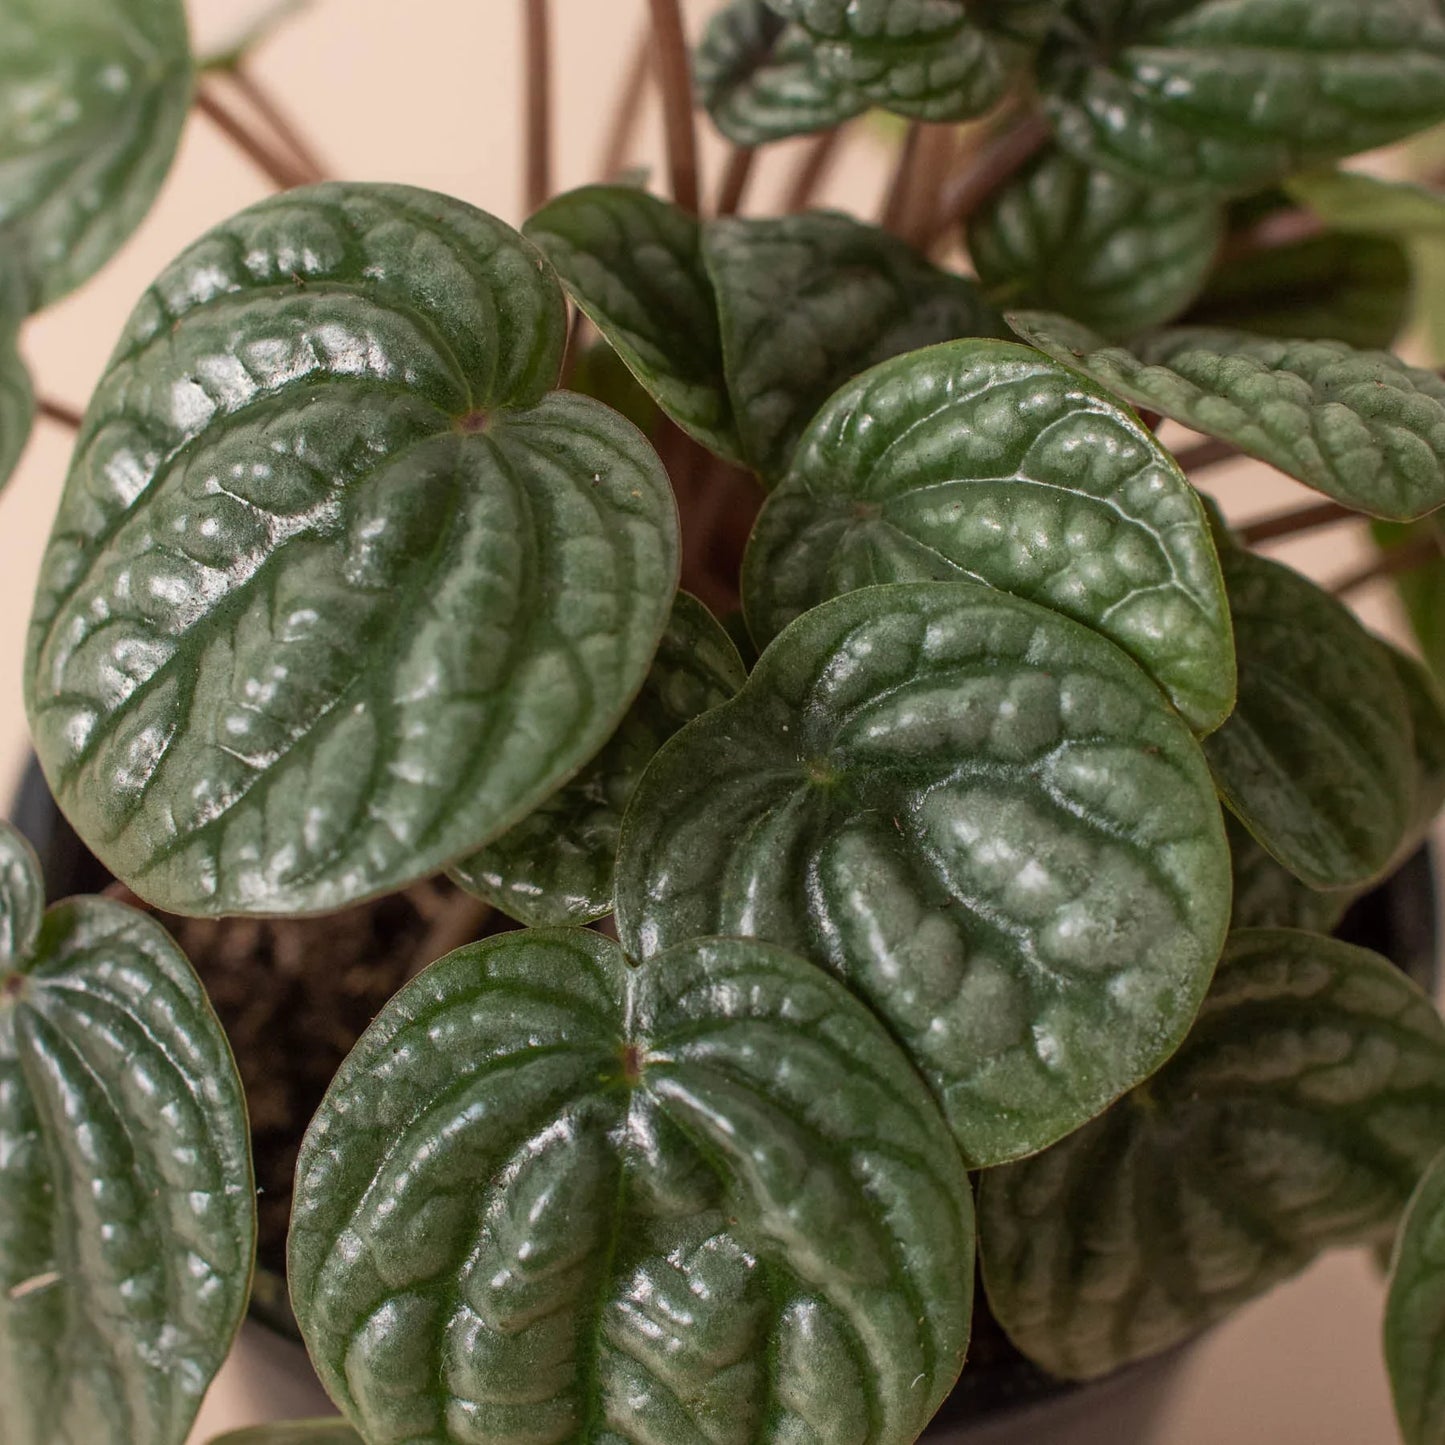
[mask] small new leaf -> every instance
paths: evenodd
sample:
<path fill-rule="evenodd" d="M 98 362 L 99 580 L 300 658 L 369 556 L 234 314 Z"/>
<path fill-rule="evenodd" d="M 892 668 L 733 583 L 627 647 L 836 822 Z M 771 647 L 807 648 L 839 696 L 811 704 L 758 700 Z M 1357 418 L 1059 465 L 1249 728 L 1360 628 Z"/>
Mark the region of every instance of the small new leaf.
<path fill-rule="evenodd" d="M 1406 1211 L 1394 1249 L 1384 1328 L 1385 1353 L 1397 1416 L 1405 1445 L 1438 1445 L 1445 1440 L 1445 1157 L 1442 1153 L 1423 1177 Z"/>
<path fill-rule="evenodd" d="M 245 1308 L 255 1242 L 255 1205 L 245 1104 L 229 1047 L 198 980 L 167 934 L 148 917 L 111 900 L 76 897 L 41 914 L 40 867 L 18 834 L 0 823 L 0 1151 L 4 1158 L 4 1187 L 0 1191 L 0 1383 L 6 1445 L 183 1445 L 209 1381 L 226 1355 Z"/>
<path fill-rule="evenodd" d="M 1113 346 L 1086 328 L 1053 314 L 1025 312 L 1012 315 L 1009 322 L 1021 337 L 1137 405 L 1229 443 L 1351 507 L 1377 517 L 1411 521 L 1445 504 L 1445 379 L 1382 352 L 1358 351 L 1340 342 L 1283 340 L 1222 329 L 1184 327 L 1161 330 L 1136 340 L 1130 349 Z"/>
<path fill-rule="evenodd" d="M 968 1337 L 974 1238 L 969 1181 L 927 1090 L 876 1021 L 828 975 L 778 950 L 744 939 L 696 941 L 637 969 L 595 931 L 517 931 L 449 954 L 392 999 L 338 1072 L 299 1156 L 289 1266 L 296 1311 L 323 1382 L 365 1438 L 463 1445 L 482 1439 L 724 1440 L 749 1445 L 787 1439 L 911 1445 L 956 1379 Z"/>
<path fill-rule="evenodd" d="M 960 581 L 891 584 L 846 593 L 799 617 L 768 647 L 739 696 L 682 729 L 646 771 L 624 820 L 617 889 L 618 932 L 630 953 L 643 958 L 692 937 L 716 934 L 762 937 L 828 966 L 883 1018 L 934 1088 L 969 1163 L 980 1167 L 1035 1151 L 1079 1126 L 1167 1058 L 1189 1025 L 1223 943 L 1229 908 L 1229 859 L 1219 807 L 1198 743 L 1149 678 L 1112 643 L 1063 616 L 994 589 Z"/>
<path fill-rule="evenodd" d="M 983 1175 L 979 1222 L 983 1275 L 993 1312 L 1020 1350 L 1050 1373 L 1088 1379 L 1172 1346 L 1304 1268 L 1322 1249 L 1388 1239 L 1416 1182 L 1445 1137 L 1445 1028 L 1427 997 L 1387 961 L 1365 950 L 1300 931 L 1259 929 L 1233 934 L 1201 1014 L 1184 1045 L 1147 1084 L 1052 1150 Z"/>

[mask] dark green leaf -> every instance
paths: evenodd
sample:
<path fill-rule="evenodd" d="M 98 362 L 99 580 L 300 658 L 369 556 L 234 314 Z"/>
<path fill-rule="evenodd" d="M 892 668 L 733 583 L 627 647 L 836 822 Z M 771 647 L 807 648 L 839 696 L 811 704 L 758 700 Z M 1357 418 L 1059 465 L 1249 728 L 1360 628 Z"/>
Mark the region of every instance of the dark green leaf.
<path fill-rule="evenodd" d="M 20 325 L 24 315 L 23 289 L 17 278 L 8 272 L 0 271 L 0 489 L 4 486 L 19 460 L 28 439 L 34 416 L 35 404 L 29 373 L 19 353 L 17 344 Z"/>
<path fill-rule="evenodd" d="M 290 1248 L 292 1292 L 312 1356 L 329 1391 L 368 1438 L 456 1445 L 483 1440 L 724 1441 L 739 1445 L 785 1440 L 909 1445 L 958 1375 L 969 1329 L 973 1241 L 971 1195 L 961 1164 L 927 1091 L 877 1023 L 837 983 L 797 958 L 746 940 L 699 941 L 635 970 L 608 939 L 580 929 L 510 933 L 446 956 L 390 1002 L 340 1070 L 301 1149 Z"/>
<path fill-rule="evenodd" d="M 1137 340 L 1131 350 L 1111 346 L 1088 329 L 1053 314 L 1019 313 L 1009 319 L 1020 336 L 1136 404 L 1224 441 L 1362 512 L 1402 521 L 1419 517 L 1445 504 L 1445 379 L 1382 352 L 1358 351 L 1338 342 L 1281 340 L 1213 328 L 1171 328 Z"/>
<path fill-rule="evenodd" d="M 533 925 L 587 922 L 612 912 L 614 867 L 623 812 L 640 776 L 660 746 L 688 721 L 734 696 L 747 676 L 734 644 L 707 610 L 688 594 L 680 593 L 647 680 L 612 739 L 586 768 L 536 811 L 483 850 L 454 864 L 451 873 L 456 882 L 520 921 Z"/>
<path fill-rule="evenodd" d="M 1155 181 L 1145 187 L 1083 163 L 1056 148 L 1048 148 L 973 215 L 968 226 L 968 250 L 991 299 L 998 304 L 1057 309 L 1109 336 L 1121 336 L 1171 320 L 1183 311 L 1203 288 L 1224 231 L 1220 203 L 1197 189 L 1177 189 Z"/>
<path fill-rule="evenodd" d="M 738 698 L 682 729 L 646 771 L 624 822 L 617 895 L 619 933 L 631 953 L 644 957 L 688 938 L 716 933 L 762 937 L 828 965 L 884 1019 L 934 1087 L 970 1164 L 983 1166 L 1035 1150 L 1071 1131 L 1160 1064 L 1187 1030 L 1222 945 L 1229 910 L 1229 861 L 1219 807 L 1198 744 L 1149 679 L 1110 642 L 1056 613 L 970 582 L 896 584 L 848 593 L 800 617 L 765 652 Z"/>
<path fill-rule="evenodd" d="M 718 128 L 736 144 L 749 147 L 838 125 L 867 108 L 866 99 L 824 69 L 812 40 L 801 28 L 782 19 L 762 0 L 731 0 L 710 19 L 694 57 L 697 94 Z"/>
<path fill-rule="evenodd" d="M 1445 118 L 1445 15 L 1434 0 L 1069 0 L 1041 59 L 1040 83 L 1062 142 L 1077 154 L 1150 185 L 1162 176 L 1174 183 L 1203 183 L 1224 190 L 1247 190 L 1317 162 L 1380 146 Z"/>
<path fill-rule="evenodd" d="M 1233 815 L 1226 816 L 1226 825 L 1232 857 L 1234 890 L 1231 927 L 1235 929 L 1269 927 L 1300 929 L 1311 932 L 1330 933 L 1335 929 L 1357 893 L 1353 890 L 1324 891 L 1311 888 L 1299 880 L 1270 855 Z"/>
<path fill-rule="evenodd" d="M 360 1445 L 366 1444 L 344 1421 L 328 1419 L 290 1422 L 259 1426 L 227 1433 L 212 1440 L 209 1445 L 314 1445 Z"/>
<path fill-rule="evenodd" d="M 17 834 L 0 823 L 0 1289 L 0 1381 L 5 1445 L 181 1445 L 244 1313 L 255 1241 L 255 1207 L 245 1104 L 228 1045 L 197 978 L 168 935 L 146 915 L 104 898 L 74 898 L 42 914 L 39 865 Z"/>
<path fill-rule="evenodd" d="M 24 276 L 30 310 L 53 301 L 82 283 L 117 250 L 148 211 L 170 167 L 190 104 L 192 73 L 185 13 L 179 0 L 6 0 L 0 49 L 0 251 Z"/>
<path fill-rule="evenodd" d="M 580 351 L 568 383 L 570 389 L 601 402 L 623 416 L 647 436 L 652 434 L 661 416 L 659 408 L 606 340 L 597 339 Z"/>
<path fill-rule="evenodd" d="M 1428 666 L 1437 679 L 1445 680 L 1445 539 L 1438 543 L 1439 556 L 1422 558 L 1419 565 L 1400 573 L 1393 580 L 1413 633 Z M 1375 541 L 1386 552 L 1403 547 L 1412 547 L 1440 537 L 1441 517 L 1428 517 L 1416 523 L 1400 524 L 1376 521 L 1372 528 Z"/>
<path fill-rule="evenodd" d="M 1391 659 L 1345 606 L 1293 570 L 1240 549 L 1226 549 L 1221 555 L 1234 622 L 1238 663 L 1238 704 L 1232 717 L 1203 744 L 1222 794 L 1258 841 L 1293 874 L 1314 888 L 1333 889 L 1365 884 L 1383 872 L 1396 854 L 1409 828 L 1416 780 L 1409 709 Z"/>
<path fill-rule="evenodd" d="M 1180 1341 L 1297 1272 L 1324 1248 L 1385 1238 L 1445 1133 L 1445 1028 L 1424 994 L 1385 960 L 1362 949 L 1297 931 L 1259 929 L 1234 934 L 1198 1021 L 1181 1049 L 1149 1083 L 1052 1150 L 983 1175 L 979 1223 L 984 1278 L 993 1312 L 1020 1350 L 1052 1373 L 1066 1377 L 1097 1376 Z"/>
<path fill-rule="evenodd" d="M 813 415 L 839 386 L 881 360 L 933 343 L 973 335 L 1007 336 L 1009 331 L 972 282 L 936 269 L 894 236 L 836 213 L 815 212 L 775 220 L 729 219 L 715 222 L 704 230 L 704 258 L 717 295 L 727 380 L 747 461 L 768 481 L 776 481 L 787 469 L 794 446 Z"/>
<path fill-rule="evenodd" d="M 701 260 L 698 220 L 681 209 L 631 186 L 587 186 L 554 199 L 528 221 L 524 233 L 546 254 L 576 301 L 663 409 L 687 432 L 722 457 L 740 462 L 741 451 L 726 389 L 714 296 Z"/>
<path fill-rule="evenodd" d="M 1215 326 L 1275 337 L 1305 340 L 1332 340 L 1363 349 L 1388 349 L 1407 322 L 1411 306 L 1413 279 L 1409 255 L 1399 242 L 1389 238 L 1330 232 L 1295 243 L 1254 250 L 1220 268 L 1185 319 L 1186 325 Z"/>
<path fill-rule="evenodd" d="M 1438 1445 L 1445 1440 L 1445 1157 L 1443 1153 L 1422 1179 L 1404 1217 L 1393 1256 L 1385 1322 L 1384 1341 L 1396 1412 L 1405 1445 Z"/>
<path fill-rule="evenodd" d="M 642 684 L 670 610 L 678 562 L 675 504 L 660 464 L 636 429 L 591 399 L 554 392 L 565 328 L 563 296 L 544 259 L 515 232 L 460 202 L 406 187 L 331 184 L 273 197 L 221 225 L 172 264 L 140 304 L 89 408 L 42 574 L 29 646 L 28 699 L 37 751 L 60 802 L 102 861 L 143 896 L 176 913 L 304 912 L 388 891 L 474 850 L 522 819 L 601 749 Z"/>
<path fill-rule="evenodd" d="M 761 644 L 822 599 L 878 582 L 972 577 L 1061 612 L 1109 636 L 1155 677 L 1189 721 L 1202 732 L 1219 726 L 1234 704 L 1234 657 L 1223 581 L 1201 501 L 1169 455 L 1131 413 L 1085 379 L 1021 346 L 990 340 L 968 340 L 926 348 L 884 363 L 837 391 L 801 438 L 790 473 L 763 508 L 744 563 L 743 594 L 751 629 Z"/>

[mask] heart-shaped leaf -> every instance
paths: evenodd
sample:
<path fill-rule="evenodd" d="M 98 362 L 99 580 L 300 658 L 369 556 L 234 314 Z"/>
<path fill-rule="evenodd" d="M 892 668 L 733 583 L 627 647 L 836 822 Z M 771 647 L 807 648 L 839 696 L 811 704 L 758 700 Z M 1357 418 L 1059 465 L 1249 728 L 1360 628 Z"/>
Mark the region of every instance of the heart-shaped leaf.
<path fill-rule="evenodd" d="M 34 395 L 28 371 L 19 353 L 17 344 L 20 325 L 24 315 L 23 288 L 13 273 L 0 269 L 0 489 L 6 483 L 19 460 L 29 436 L 35 412 Z"/>
<path fill-rule="evenodd" d="M 1153 1079 L 1085 1128 L 1036 1157 L 983 1175 L 979 1227 L 984 1280 L 993 1312 L 1020 1350 L 1052 1373 L 1069 1378 L 1099 1375 L 1182 1340 L 1303 1268 L 1321 1249 L 1386 1238 L 1445 1132 L 1445 1029 L 1426 996 L 1383 958 L 1349 945 L 1296 931 L 1260 929 L 1233 934 L 1207 1001 L 1186 1043 Z"/>
<path fill-rule="evenodd" d="M 1355 890 L 1321 891 L 1302 883 L 1259 844 L 1238 819 L 1230 815 L 1225 818 L 1233 866 L 1233 897 L 1231 928 L 1289 928 L 1318 933 L 1332 933 L 1357 894 Z"/>
<path fill-rule="evenodd" d="M 389 891 L 479 847 L 527 815 L 603 746 L 643 682 L 670 609 L 678 568 L 677 520 L 667 477 L 643 437 L 612 411 L 584 397 L 554 392 L 564 337 L 564 297 L 545 260 L 515 232 L 461 202 L 404 187 L 330 184 L 284 194 L 246 210 L 199 241 L 165 272 L 138 307 L 88 411 L 44 566 L 29 645 L 28 700 L 37 751 L 60 803 L 102 861 L 144 897 L 176 913 L 306 912 Z"/>
<path fill-rule="evenodd" d="M 687 722 L 732 697 L 746 681 L 746 671 L 731 640 L 703 605 L 687 594 L 679 593 L 648 678 L 618 729 L 596 759 L 535 812 L 487 847 L 455 864 L 450 871 L 456 882 L 522 922 L 535 925 L 587 922 L 612 912 L 614 870 L 623 811 L 642 773 L 660 746 Z"/>
<path fill-rule="evenodd" d="M 1077 154 L 1149 185 L 1162 175 L 1174 183 L 1202 183 L 1224 190 L 1247 190 L 1317 162 L 1377 147 L 1445 118 L 1445 14 L 1430 0 L 1141 0 L 1069 0 L 1040 60 L 1040 84 L 1062 143 Z"/>
<path fill-rule="evenodd" d="M 865 109 L 868 101 L 824 69 L 812 40 L 801 28 L 784 20 L 762 0 L 732 0 L 712 16 L 695 53 L 695 78 L 698 97 L 721 132 L 736 144 L 749 147 L 838 125 Z"/>
<path fill-rule="evenodd" d="M 830 967 L 888 1023 L 933 1087 L 971 1166 L 1028 1154 L 1076 1128 L 1167 1058 L 1189 1025 L 1222 945 L 1229 911 L 1229 859 L 1219 807 L 1198 744 L 1150 680 L 1113 644 L 1059 614 L 971 582 L 897 584 L 853 591 L 798 618 L 765 652 L 738 697 L 682 729 L 646 771 L 624 821 L 617 896 L 619 934 L 632 954 L 646 956 L 696 935 L 760 936 Z"/>
<path fill-rule="evenodd" d="M 1045 150 L 971 216 L 967 236 L 969 253 L 989 296 L 996 304 L 1057 309 L 1109 336 L 1124 336 L 1179 316 L 1203 288 L 1224 231 L 1220 202 L 1197 189 L 1174 188 L 1155 179 L 1146 187 L 1080 161 L 1054 146 Z"/>
<path fill-rule="evenodd" d="M 1129 411 L 1079 375 L 1017 344 L 969 339 L 916 351 L 874 368 L 835 393 L 802 436 L 790 472 L 759 515 L 744 564 L 743 593 L 750 629 L 762 644 L 796 617 L 831 596 L 878 582 L 972 577 L 1050 607 L 1109 636 L 1152 674 L 1195 728 L 1207 732 L 1225 720 L 1234 704 L 1234 661 L 1227 602 L 1207 518 L 1196 494 L 1170 456 Z"/>
<path fill-rule="evenodd" d="M 1385 1320 L 1384 1341 L 1396 1412 L 1405 1445 L 1438 1445 L 1445 1437 L 1445 1157 L 1442 1153 L 1422 1179 L 1404 1217 L 1394 1251 Z"/>
<path fill-rule="evenodd" d="M 196 976 L 167 934 L 147 916 L 99 897 L 71 899 L 43 914 L 39 865 L 19 835 L 0 823 L 0 1262 L 0 1383 L 6 1445 L 181 1445 L 244 1313 L 255 1242 L 255 1206 L 245 1105 L 229 1047 Z"/>
<path fill-rule="evenodd" d="M 212 1440 L 209 1445 L 365 1445 L 361 1438 L 344 1421 L 328 1419 L 288 1422 L 258 1426 L 227 1433 Z"/>
<path fill-rule="evenodd" d="M 0 56 L 0 251 L 23 275 L 29 309 L 50 303 L 82 283 L 120 247 L 149 209 L 171 165 L 191 100 L 192 68 L 182 0 L 7 0 Z"/>
<path fill-rule="evenodd" d="M 1258 841 L 1293 874 L 1317 889 L 1343 888 L 1366 883 L 1382 873 L 1399 850 L 1411 822 L 1416 778 L 1409 710 L 1396 670 L 1385 652 L 1345 606 L 1293 570 L 1235 547 L 1221 554 L 1234 622 L 1238 667 L 1238 702 L 1232 717 L 1203 744 L 1222 794 Z"/>
<path fill-rule="evenodd" d="M 974 1232 L 968 1179 L 927 1091 L 875 1020 L 832 979 L 800 960 L 749 940 L 697 941 L 637 970 L 594 931 L 546 930 L 506 934 L 446 956 L 390 1002 L 340 1070 L 302 1146 L 289 1255 L 293 1297 L 312 1357 L 329 1391 L 367 1438 L 459 1444 L 481 1440 L 854 1441 L 861 1445 L 908 1445 L 957 1378 L 968 1334 Z"/>
<path fill-rule="evenodd" d="M 1415 519 L 1445 504 L 1445 379 L 1382 352 L 1357 351 L 1339 342 L 1283 340 L 1212 328 L 1172 328 L 1136 340 L 1130 350 L 1110 345 L 1091 331 L 1056 315 L 1025 312 L 1009 317 L 1015 331 L 1032 345 L 1081 370 L 1128 401 L 1231 444 L 1353 508 L 1375 516 L 1401 520 Z"/>
<path fill-rule="evenodd" d="M 685 431 L 717 454 L 737 463 L 743 459 L 726 389 L 714 294 L 702 264 L 698 221 L 686 211 L 634 187 L 593 185 L 566 193 L 550 202 L 528 221 L 523 232 L 550 260 L 573 297 L 656 401 Z"/>
<path fill-rule="evenodd" d="M 1284 339 L 1337 341 L 1362 349 L 1388 349 L 1408 320 L 1414 280 L 1408 251 L 1395 239 L 1333 232 L 1298 242 L 1254 250 L 1222 267 L 1184 319 L 1185 325 L 1230 328 Z"/>
<path fill-rule="evenodd" d="M 970 281 L 935 268 L 891 234 L 838 213 L 816 212 L 767 220 L 730 218 L 709 224 L 703 236 L 704 259 L 717 296 L 726 376 L 739 432 L 750 465 L 770 482 L 784 475 L 799 435 L 838 386 L 879 362 L 929 344 L 967 336 L 1008 336 L 1008 329 Z"/>

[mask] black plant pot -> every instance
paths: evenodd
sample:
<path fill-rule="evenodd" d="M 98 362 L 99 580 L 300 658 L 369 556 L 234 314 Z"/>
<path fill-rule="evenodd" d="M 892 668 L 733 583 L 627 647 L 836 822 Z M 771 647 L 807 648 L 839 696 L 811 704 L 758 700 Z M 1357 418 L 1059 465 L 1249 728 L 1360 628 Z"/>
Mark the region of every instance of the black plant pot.
<path fill-rule="evenodd" d="M 1036 1368 L 1013 1348 L 989 1313 L 979 1288 L 969 1368 L 923 1437 L 926 1445 L 1110 1445 L 1144 1440 L 1150 1423 L 1165 1406 L 1172 1375 L 1188 1345 L 1085 1386 L 1059 1380 Z M 1395 873 L 1353 906 L 1337 930 L 1337 936 L 1381 953 L 1429 991 L 1437 980 L 1438 921 L 1432 862 L 1428 847 L 1423 847 Z M 30 762 L 10 811 L 13 822 L 29 839 L 40 857 L 50 901 L 73 894 L 100 891 L 112 878 L 87 849 L 58 810 L 36 763 Z M 279 1310 L 260 1309 L 260 1319 L 285 1329 L 284 1294 L 278 1293 Z M 279 1279 L 265 1281 L 279 1292 Z"/>

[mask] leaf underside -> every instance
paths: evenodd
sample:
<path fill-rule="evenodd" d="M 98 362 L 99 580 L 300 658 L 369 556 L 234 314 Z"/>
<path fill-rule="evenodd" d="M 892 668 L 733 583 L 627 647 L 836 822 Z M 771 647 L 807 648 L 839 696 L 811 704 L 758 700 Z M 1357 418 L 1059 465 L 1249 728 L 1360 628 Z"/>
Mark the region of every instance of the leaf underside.
<path fill-rule="evenodd" d="M 1386 1308 L 1384 1343 L 1396 1413 L 1405 1445 L 1438 1445 L 1445 1436 L 1445 1155 L 1440 1155 L 1422 1179 L 1404 1217 L 1394 1251 Z"/>
<path fill-rule="evenodd" d="M 1222 945 L 1229 907 L 1229 858 L 1218 804 L 1197 743 L 1148 678 L 1113 644 L 1060 615 L 968 581 L 867 587 L 825 603 L 792 623 L 763 655 L 739 697 L 683 728 L 646 771 L 624 820 L 617 889 L 618 934 L 631 955 L 644 958 L 690 937 L 718 934 L 762 937 L 828 966 L 880 1015 L 933 1086 L 970 1165 L 985 1165 L 1033 1151 L 1074 1129 L 1165 1059 L 1187 1028 Z"/>
<path fill-rule="evenodd" d="M 875 1021 L 827 975 L 779 951 L 743 940 L 698 941 L 638 970 L 595 931 L 545 930 L 507 934 L 449 955 L 393 998 L 336 1076 L 299 1158 L 289 1269 L 298 1318 L 326 1387 L 367 1439 L 423 1438 L 445 1445 L 488 1439 L 711 1440 L 741 1445 L 789 1439 L 908 1445 L 957 1377 L 968 1335 L 974 1226 L 968 1180 L 927 1091 Z"/>
<path fill-rule="evenodd" d="M 983 1176 L 979 1223 L 984 1278 L 993 1312 L 1018 1347 L 1043 1368 L 1063 1377 L 1093 1377 L 1175 1344 L 1297 1272 L 1324 1248 L 1387 1239 L 1412 1189 L 1445 1134 L 1445 1029 L 1427 998 L 1383 958 L 1345 944 L 1300 932 L 1260 929 L 1234 934 L 1198 1021 L 1184 1045 L 1147 1085 L 1053 1149 Z"/>

